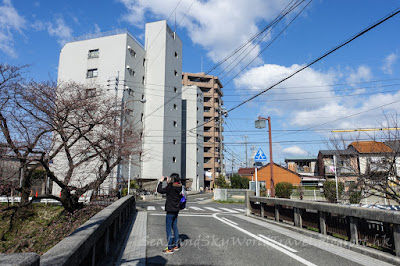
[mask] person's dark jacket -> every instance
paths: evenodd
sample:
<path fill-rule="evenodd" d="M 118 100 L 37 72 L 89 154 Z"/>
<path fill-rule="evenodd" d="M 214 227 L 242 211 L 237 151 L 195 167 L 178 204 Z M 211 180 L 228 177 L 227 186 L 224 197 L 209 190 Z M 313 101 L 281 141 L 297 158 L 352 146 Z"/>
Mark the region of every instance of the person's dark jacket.
<path fill-rule="evenodd" d="M 180 203 L 181 196 L 180 194 L 182 190 L 182 185 L 179 183 L 170 183 L 164 188 L 162 188 L 162 182 L 159 182 L 157 189 L 157 192 L 162 194 L 166 194 L 165 210 L 167 213 L 178 214 L 180 209 L 179 205 Z"/>

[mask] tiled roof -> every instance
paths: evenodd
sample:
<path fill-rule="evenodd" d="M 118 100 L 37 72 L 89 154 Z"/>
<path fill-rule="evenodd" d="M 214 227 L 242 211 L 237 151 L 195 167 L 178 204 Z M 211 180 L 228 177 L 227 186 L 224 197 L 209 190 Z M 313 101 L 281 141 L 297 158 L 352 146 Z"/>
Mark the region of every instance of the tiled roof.
<path fill-rule="evenodd" d="M 285 158 L 285 162 L 288 161 L 295 161 L 304 160 L 302 161 L 309 160 L 317 160 L 318 157 L 314 156 L 290 156 L 292 157 L 287 157 Z"/>
<path fill-rule="evenodd" d="M 393 150 L 382 142 L 370 141 L 361 141 L 359 142 L 355 142 L 351 143 L 348 147 L 352 147 L 360 153 L 386 153 L 393 152 Z"/>
<path fill-rule="evenodd" d="M 323 154 L 321 155 L 326 155 L 328 156 L 333 155 L 331 156 L 336 155 L 353 155 L 357 153 L 352 150 L 347 149 L 345 150 L 320 150 L 319 153 Z"/>
<path fill-rule="evenodd" d="M 255 171 L 255 169 L 253 168 L 239 168 L 238 170 L 238 174 L 241 175 L 252 175 Z"/>

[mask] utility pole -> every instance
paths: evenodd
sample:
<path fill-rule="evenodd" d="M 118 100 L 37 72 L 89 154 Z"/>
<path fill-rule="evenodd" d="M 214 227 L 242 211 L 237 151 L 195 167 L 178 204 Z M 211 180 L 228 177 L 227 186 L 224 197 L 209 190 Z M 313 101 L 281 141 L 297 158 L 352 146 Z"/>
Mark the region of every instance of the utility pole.
<path fill-rule="evenodd" d="M 246 168 L 248 168 L 248 153 L 247 144 L 248 144 L 247 140 L 248 136 L 244 136 L 245 142 L 246 156 Z"/>

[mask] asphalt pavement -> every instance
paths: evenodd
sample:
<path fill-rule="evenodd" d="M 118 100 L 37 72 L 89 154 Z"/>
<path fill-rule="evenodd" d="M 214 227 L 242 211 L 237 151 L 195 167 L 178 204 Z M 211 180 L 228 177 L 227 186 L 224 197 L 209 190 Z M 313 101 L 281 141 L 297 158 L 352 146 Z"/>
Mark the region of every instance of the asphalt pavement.
<path fill-rule="evenodd" d="M 212 202 L 210 193 L 191 196 L 187 204 L 187 209 L 180 212 L 178 222 L 181 244 L 180 250 L 171 254 L 163 254 L 162 251 L 167 247 L 165 228 L 165 212 L 163 208 L 166 199 L 149 202 L 138 202 L 139 211 L 147 213 L 146 241 L 146 265 L 322 265 L 326 266 L 335 265 L 390 265 L 383 262 L 341 247 L 324 242 L 260 220 L 244 216 L 244 204 L 229 204 Z"/>

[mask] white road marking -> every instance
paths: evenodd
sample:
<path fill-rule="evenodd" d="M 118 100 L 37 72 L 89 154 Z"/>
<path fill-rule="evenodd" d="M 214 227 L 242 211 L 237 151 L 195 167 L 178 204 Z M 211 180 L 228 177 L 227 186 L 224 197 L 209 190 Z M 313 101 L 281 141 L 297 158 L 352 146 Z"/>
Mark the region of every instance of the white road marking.
<path fill-rule="evenodd" d="M 147 209 L 149 211 L 153 211 L 154 210 L 155 212 L 155 209 L 156 211 L 155 206 L 148 206 Z"/>
<path fill-rule="evenodd" d="M 244 229 L 243 229 L 236 225 L 230 223 L 224 220 L 217 216 L 217 214 L 213 214 L 212 216 L 216 219 L 240 231 L 246 234 L 271 247 L 276 249 L 281 252 L 306 265 L 311 266 L 316 266 L 316 265 L 292 253 L 283 248 L 268 241 Z"/>
<path fill-rule="evenodd" d="M 165 210 L 165 206 L 161 206 L 162 210 Z"/>
<path fill-rule="evenodd" d="M 204 198 L 196 198 L 196 200 L 204 200 Z"/>
<path fill-rule="evenodd" d="M 246 209 L 234 208 L 232 209 L 236 210 L 240 212 L 244 212 L 245 210 Z"/>
<path fill-rule="evenodd" d="M 212 215 L 210 214 L 179 214 L 178 217 L 205 217 L 212 217 Z M 152 213 L 149 215 L 158 216 L 164 216 L 167 214 L 163 213 Z"/>
<path fill-rule="evenodd" d="M 271 242 L 284 248 L 292 252 L 296 253 L 298 251 L 296 250 L 295 250 L 279 242 L 265 236 L 261 234 L 258 234 L 258 236 L 259 236 L 266 240 Z"/>
<path fill-rule="evenodd" d="M 192 207 L 188 207 L 192 209 L 193 209 L 197 211 L 205 211 L 201 208 L 197 207 L 190 206 Z"/>
<path fill-rule="evenodd" d="M 239 213 L 237 211 L 226 208 L 220 207 L 218 208 L 221 209 L 227 212 L 232 213 Z"/>
<path fill-rule="evenodd" d="M 210 207 L 203 207 L 214 212 L 220 212 L 220 210 Z"/>
<path fill-rule="evenodd" d="M 232 224 L 237 225 L 238 225 L 238 224 L 226 218 L 222 217 L 220 218 Z"/>

